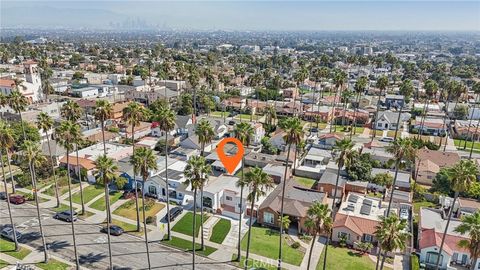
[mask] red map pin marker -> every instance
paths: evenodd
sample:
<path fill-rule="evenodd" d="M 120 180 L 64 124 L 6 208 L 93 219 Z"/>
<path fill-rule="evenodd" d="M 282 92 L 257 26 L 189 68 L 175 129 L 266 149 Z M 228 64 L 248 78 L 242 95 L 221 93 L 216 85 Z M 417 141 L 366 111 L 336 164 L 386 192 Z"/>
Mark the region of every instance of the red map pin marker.
<path fill-rule="evenodd" d="M 230 174 L 234 174 L 233 173 L 241 160 L 244 154 L 244 149 L 243 145 L 238 139 L 231 137 L 222 140 L 217 146 L 217 154 L 220 160 L 224 166 Z M 238 150 L 236 154 L 231 156 L 226 155 L 224 149 L 224 148 L 227 143 L 232 143 L 236 145 Z"/>

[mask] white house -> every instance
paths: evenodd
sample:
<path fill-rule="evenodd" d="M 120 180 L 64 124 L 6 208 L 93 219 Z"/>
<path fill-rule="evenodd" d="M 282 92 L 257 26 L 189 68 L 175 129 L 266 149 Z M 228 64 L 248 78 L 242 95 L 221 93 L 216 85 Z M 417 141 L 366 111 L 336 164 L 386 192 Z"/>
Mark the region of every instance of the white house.
<path fill-rule="evenodd" d="M 242 199 L 240 196 L 240 188 L 236 184 L 239 178 L 222 174 L 217 177 L 211 177 L 204 188 L 203 203 L 203 207 L 214 213 L 221 214 L 238 220 L 239 213 L 244 212 L 246 208 L 246 201 L 248 192 L 244 192 Z M 197 205 L 200 206 L 200 194 L 198 194 Z M 239 206 L 242 201 L 242 210 Z"/>
<path fill-rule="evenodd" d="M 71 90 L 73 96 L 83 98 L 89 98 L 96 97 L 99 95 L 99 91 L 98 88 L 94 87 L 82 87 L 84 88 L 73 89 Z"/>
<path fill-rule="evenodd" d="M 382 111 L 378 113 L 378 115 L 374 124 L 376 129 L 379 130 L 396 130 L 397 126 L 397 122 L 399 114 L 399 112 L 387 111 Z M 409 120 L 412 116 L 408 113 L 402 113 L 400 116 L 400 125 L 399 130 L 401 130 L 405 122 Z"/>

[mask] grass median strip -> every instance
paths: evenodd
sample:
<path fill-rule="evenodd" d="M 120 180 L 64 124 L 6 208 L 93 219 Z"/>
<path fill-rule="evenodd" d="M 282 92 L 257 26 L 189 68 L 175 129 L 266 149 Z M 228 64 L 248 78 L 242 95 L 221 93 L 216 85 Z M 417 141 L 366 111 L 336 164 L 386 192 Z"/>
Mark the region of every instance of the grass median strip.
<path fill-rule="evenodd" d="M 4 239 L 0 239 L 0 251 L 1 253 L 15 258 L 21 260 L 28 256 L 31 252 L 30 250 L 23 247 L 20 247 L 18 251 L 15 251 L 15 244 L 12 242 L 8 241 Z"/>
<path fill-rule="evenodd" d="M 41 269 L 48 270 L 65 270 L 70 268 L 71 267 L 67 264 L 50 258 L 47 263 L 39 263 L 35 264 L 35 266 Z"/>
<path fill-rule="evenodd" d="M 172 239 L 169 241 L 165 239 L 160 242 L 163 243 L 163 244 L 181 249 L 187 252 L 193 251 L 192 250 L 192 242 L 184 239 L 173 236 L 172 235 Z M 196 249 L 196 254 L 207 256 L 211 254 L 217 250 L 218 249 L 209 246 L 205 246 L 205 251 L 203 251 L 202 252 L 200 243 L 196 243 L 195 247 Z"/>

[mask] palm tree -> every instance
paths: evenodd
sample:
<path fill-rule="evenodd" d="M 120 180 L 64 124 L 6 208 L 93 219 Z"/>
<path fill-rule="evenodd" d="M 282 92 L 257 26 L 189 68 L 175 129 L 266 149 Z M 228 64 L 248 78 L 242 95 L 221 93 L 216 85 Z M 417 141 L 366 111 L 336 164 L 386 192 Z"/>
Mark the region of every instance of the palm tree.
<path fill-rule="evenodd" d="M 208 180 L 209 175 L 211 172 L 211 168 L 206 162 L 205 158 L 202 156 L 192 156 L 188 161 L 184 173 L 186 179 L 184 183 L 185 185 L 190 186 L 194 193 L 193 213 L 192 236 L 192 250 L 193 254 L 192 259 L 192 268 L 195 269 L 195 254 L 196 248 L 195 244 L 196 234 L 196 219 L 197 197 L 197 192 L 200 187 Z"/>
<path fill-rule="evenodd" d="M 45 237 L 43 230 L 42 221 L 40 214 L 39 200 L 38 195 L 37 182 L 35 170 L 35 166 L 41 164 L 45 159 L 38 144 L 28 140 L 25 140 L 21 148 L 23 157 L 27 162 L 29 166 L 30 173 L 34 194 L 38 220 L 40 233 L 41 234 L 42 244 L 44 252 L 44 262 L 48 262 L 48 258 L 47 247 Z"/>
<path fill-rule="evenodd" d="M 50 159 L 52 172 L 54 181 L 55 193 L 55 195 L 57 203 L 56 207 L 58 208 L 60 205 L 60 203 L 58 191 L 58 180 L 56 176 L 55 167 L 55 163 L 51 152 L 50 137 L 48 133 L 48 131 L 52 129 L 54 123 L 52 118 L 47 114 L 43 112 L 41 112 L 37 117 L 37 125 L 38 129 L 43 130 L 47 139 L 47 142 Z"/>
<path fill-rule="evenodd" d="M 362 93 L 364 93 L 366 88 L 368 87 L 368 81 L 367 77 L 363 76 L 359 78 L 355 84 L 354 88 L 357 95 L 356 100 L 356 106 L 354 110 L 353 122 L 353 126 L 350 132 L 350 140 L 352 136 L 352 135 L 357 133 L 356 132 L 357 119 L 356 117 L 359 106 L 359 103 Z"/>
<path fill-rule="evenodd" d="M 249 123 L 239 123 L 235 125 L 234 132 L 235 138 L 239 140 L 244 146 L 248 147 L 252 137 L 254 131 L 252 127 Z M 239 205 L 240 210 L 239 213 L 239 230 L 237 248 L 237 261 L 240 261 L 241 255 L 241 229 L 243 214 L 243 199 L 241 199 Z M 240 198 L 243 198 L 244 186 L 243 187 L 244 177 L 244 172 L 245 156 L 242 156 L 241 178 L 237 184 L 240 188 Z"/>
<path fill-rule="evenodd" d="M 304 133 L 300 119 L 296 117 L 290 117 L 281 122 L 280 126 L 286 133 L 284 138 L 285 142 L 288 146 L 285 166 L 284 177 L 282 185 L 282 196 L 280 216 L 284 216 L 284 205 L 285 189 L 287 180 L 287 176 L 289 164 L 290 152 L 292 144 L 297 145 L 303 139 Z M 282 254 L 283 225 L 284 224 L 280 223 L 280 233 L 279 246 L 278 265 L 278 269 L 281 270 Z M 294 159 L 294 163 L 296 162 Z"/>
<path fill-rule="evenodd" d="M 26 140 L 26 135 L 23 121 L 22 116 L 22 112 L 26 110 L 28 103 L 27 98 L 21 94 L 18 90 L 13 90 L 8 97 L 8 104 L 19 116 L 21 124 L 24 140 Z M 20 86 L 18 85 L 15 87 L 17 88 Z"/>
<path fill-rule="evenodd" d="M 335 220 L 336 212 L 337 212 L 336 205 L 336 201 L 341 168 L 349 166 L 349 165 L 354 157 L 354 153 L 357 153 L 353 149 L 354 143 L 349 139 L 346 138 L 339 141 L 336 141 L 333 150 L 336 157 L 337 169 L 337 174 L 335 188 L 333 196 L 332 210 L 332 220 Z M 325 246 L 325 255 L 323 265 L 323 269 L 326 269 L 326 262 L 328 250 L 328 245 L 332 238 L 332 234 L 330 233 Z"/>
<path fill-rule="evenodd" d="M 0 109 L 4 108 L 8 103 L 8 97 L 2 93 L 0 93 Z M 3 119 L 3 112 L 4 111 L 0 112 L 0 119 Z"/>
<path fill-rule="evenodd" d="M 376 107 L 376 111 L 373 119 L 376 121 L 377 119 L 380 106 L 381 99 L 383 91 L 386 89 L 389 83 L 388 77 L 386 76 L 382 76 L 377 79 L 376 86 L 380 90 L 379 93 Z M 371 143 L 373 140 L 376 136 L 376 124 L 378 123 L 374 122 L 373 127 L 373 136 L 372 134 Z"/>
<path fill-rule="evenodd" d="M 98 100 L 96 101 L 95 114 L 95 119 L 101 122 L 102 135 L 102 139 L 104 147 L 104 155 L 107 155 L 106 151 L 105 134 L 105 121 L 109 119 L 113 113 L 113 107 L 111 103 L 107 100 Z"/>
<path fill-rule="evenodd" d="M 98 173 L 98 177 L 102 179 L 102 182 L 104 186 L 105 200 L 105 205 L 107 213 L 107 217 L 106 222 L 108 247 L 109 257 L 109 268 L 113 270 L 112 260 L 112 256 L 110 234 L 111 211 L 110 209 L 109 186 L 112 180 L 116 178 L 118 170 L 118 166 L 115 163 L 113 159 L 106 156 L 107 155 L 102 155 L 97 158 L 95 162 L 96 168 Z"/>
<path fill-rule="evenodd" d="M 480 103 L 480 82 L 475 82 L 472 87 L 472 91 L 477 95 L 476 101 L 477 100 L 472 107 L 472 113 L 471 113 L 469 122 L 468 126 L 468 130 L 470 133 L 470 128 L 472 125 L 473 116 L 475 111 L 475 103 Z M 467 140 L 469 136 L 467 134 L 467 136 L 464 141 L 464 144 L 463 149 L 465 150 L 467 146 Z M 472 133 L 470 137 L 472 141 L 472 146 L 475 139 L 475 134 L 477 133 Z"/>
<path fill-rule="evenodd" d="M 15 245 L 15 249 L 17 252 L 19 247 L 18 245 L 18 241 L 16 233 L 15 223 L 14 223 L 11 209 L 10 204 L 9 195 L 4 167 L 3 150 L 4 148 L 8 152 L 8 150 L 14 143 L 14 139 L 12 135 L 12 131 L 3 120 L 0 120 L 0 164 L 2 167 L 2 173 L 4 186 L 7 197 L 6 201 L 7 203 L 7 208 L 9 215 L 10 223 L 12 227 L 13 235 L 13 240 Z M 8 158 L 7 162 L 10 162 Z M 9 156 L 7 152 L 7 157 Z M 13 179 L 12 184 L 13 186 Z M 11 170 L 10 173 L 11 176 Z"/>
<path fill-rule="evenodd" d="M 210 123 L 210 122 L 204 119 L 202 119 L 198 124 L 196 128 L 195 133 L 198 137 L 198 141 L 200 142 L 201 146 L 201 156 L 203 156 L 205 147 L 206 144 L 211 142 L 214 139 L 215 135 L 213 128 Z M 203 190 L 204 186 L 202 184 L 200 187 L 200 194 L 201 216 L 201 247 L 203 251 L 205 248 L 204 244 L 203 221 Z"/>
<path fill-rule="evenodd" d="M 471 184 L 475 182 L 477 177 L 480 173 L 474 161 L 470 160 L 461 160 L 452 167 L 447 169 L 447 174 L 451 181 L 451 188 L 454 192 L 454 198 L 449 210 L 447 222 L 442 238 L 435 269 L 438 270 L 440 263 L 440 254 L 442 254 L 445 237 L 447 235 L 448 229 L 458 196 L 460 192 L 464 192 L 470 188 Z"/>
<path fill-rule="evenodd" d="M 248 265 L 249 254 L 251 239 L 251 231 L 253 216 L 254 207 L 255 203 L 260 197 L 265 195 L 267 191 L 273 187 L 274 183 L 271 177 L 267 173 L 263 172 L 261 168 L 256 167 L 246 173 L 245 178 L 243 178 L 243 181 L 240 186 L 245 186 L 249 187 L 250 192 L 247 196 L 247 200 L 251 203 L 250 213 L 251 217 L 249 220 L 249 228 L 247 241 L 247 245 L 246 256 L 244 265 L 246 270 Z"/>
<path fill-rule="evenodd" d="M 433 98 L 436 94 L 438 90 L 438 85 L 434 80 L 428 79 L 430 80 L 425 81 L 424 87 L 426 96 L 425 101 L 423 112 L 423 118 L 422 116 L 420 131 L 419 129 L 417 137 L 418 139 L 422 135 L 423 131 L 424 124 L 427 113 L 427 106 L 429 99 Z"/>
<path fill-rule="evenodd" d="M 69 100 L 62 106 L 61 111 L 61 116 L 67 120 L 69 120 L 75 123 L 81 118 L 83 111 L 81 107 L 73 100 Z M 74 140 L 76 156 L 76 165 L 78 169 L 77 175 L 79 182 L 80 194 L 82 213 L 81 211 L 82 216 L 85 212 L 85 208 L 83 192 L 82 180 L 82 176 L 80 167 L 79 162 L 79 151 L 78 146 L 81 140 L 80 133 Z"/>
<path fill-rule="evenodd" d="M 144 197 L 145 192 L 144 188 L 146 180 L 147 180 L 150 174 L 149 171 L 152 170 L 157 170 L 157 165 L 156 158 L 152 150 L 148 148 L 141 147 L 136 150 L 131 158 L 131 163 L 133 166 L 142 177 L 143 181 L 142 186 L 142 211 L 144 227 L 145 242 L 147 254 L 148 268 L 151 269 L 150 255 L 149 251 L 148 238 L 146 218 L 145 209 L 145 195 Z"/>
<path fill-rule="evenodd" d="M 175 112 L 167 106 L 163 106 L 156 115 L 156 119 L 159 123 L 159 129 L 165 132 L 165 168 L 169 167 L 168 166 L 168 135 L 175 127 L 175 118 L 176 120 Z M 168 240 L 171 240 L 170 217 L 169 195 L 168 188 L 166 193 L 167 201 L 167 234 Z M 170 186 L 168 185 L 168 171 L 166 168 L 165 173 L 165 179 L 166 187 Z"/>
<path fill-rule="evenodd" d="M 193 91 L 193 112 L 192 119 L 193 123 L 196 123 L 197 106 L 196 101 L 196 93 L 197 89 L 196 89 L 199 83 L 199 75 L 197 69 L 195 65 L 190 65 L 189 68 L 189 73 L 190 73 L 187 79 L 192 87 Z"/>
<path fill-rule="evenodd" d="M 147 113 L 146 109 L 142 105 L 137 102 L 130 102 L 127 107 L 123 108 L 123 120 L 129 125 L 131 125 L 132 131 L 132 147 L 134 153 L 135 151 L 135 127 L 140 125 L 140 122 L 145 118 Z M 138 193 L 137 189 L 136 170 L 134 170 L 133 181 L 134 179 L 134 184 L 136 211 L 137 228 L 137 232 L 140 232 L 140 220 L 138 202 Z M 168 203 L 167 206 L 168 208 Z"/>
<path fill-rule="evenodd" d="M 456 227 L 454 231 L 463 235 L 468 233 L 468 240 L 459 240 L 458 246 L 462 248 L 468 249 L 470 253 L 470 257 L 472 261 L 470 265 L 470 270 L 474 270 L 475 266 L 475 258 L 480 258 L 480 210 L 478 210 L 472 215 L 467 215 L 462 217 L 462 223 Z"/>
<path fill-rule="evenodd" d="M 74 143 L 76 139 L 80 134 L 80 127 L 75 123 L 69 120 L 68 120 L 61 123 L 59 127 L 55 130 L 58 137 L 57 140 L 62 147 L 66 149 L 67 165 L 67 177 L 69 197 L 69 206 L 70 214 L 71 226 L 73 241 L 76 269 L 79 270 L 80 268 L 78 255 L 77 251 L 75 231 L 75 226 L 73 220 L 73 216 L 72 193 L 71 187 L 70 164 L 70 152 L 72 152 L 74 148 Z"/>
<path fill-rule="evenodd" d="M 387 252 L 392 252 L 398 249 L 404 250 L 406 246 L 406 242 L 410 234 L 406 232 L 407 225 L 406 220 L 400 218 L 396 215 L 390 215 L 386 217 L 382 216 L 379 225 L 377 225 L 374 235 L 378 239 L 379 245 L 384 252 L 380 266 L 380 270 L 382 270 L 385 262 Z"/>
<path fill-rule="evenodd" d="M 276 111 L 275 107 L 271 105 L 270 105 L 266 107 L 265 114 L 265 121 L 270 130 L 273 125 L 276 118 L 277 118 Z"/>
<path fill-rule="evenodd" d="M 313 249 L 315 244 L 317 235 L 323 231 L 330 231 L 324 229 L 332 226 L 332 220 L 330 216 L 330 210 L 328 204 L 322 204 L 319 202 L 314 202 L 307 211 L 307 219 L 305 223 L 305 226 L 310 229 L 313 236 L 308 259 L 307 270 L 310 269 L 311 258 Z"/>
<path fill-rule="evenodd" d="M 347 75 L 346 73 L 342 71 L 337 71 L 339 72 L 336 72 L 333 79 L 335 86 L 336 89 L 334 99 L 333 107 L 332 112 L 333 112 L 333 116 L 332 120 L 330 124 L 330 134 L 332 131 L 332 122 L 335 118 L 335 114 L 336 104 L 337 97 L 339 93 L 342 89 L 347 80 Z M 336 124 L 335 126 L 335 132 L 336 130 Z"/>

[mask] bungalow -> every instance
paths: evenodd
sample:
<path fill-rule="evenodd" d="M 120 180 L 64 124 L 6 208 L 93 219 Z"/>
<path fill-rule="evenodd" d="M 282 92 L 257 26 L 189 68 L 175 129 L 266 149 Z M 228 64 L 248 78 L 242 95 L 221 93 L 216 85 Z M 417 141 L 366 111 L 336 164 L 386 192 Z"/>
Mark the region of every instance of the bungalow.
<path fill-rule="evenodd" d="M 341 140 L 343 137 L 344 136 L 334 133 L 328 133 L 320 136 L 318 140 L 312 144 L 312 147 L 323 149 L 332 149 L 334 145 L 335 147 L 336 142 Z"/>
<path fill-rule="evenodd" d="M 376 129 L 379 130 L 396 130 L 397 128 L 397 124 L 399 113 L 400 112 L 388 111 L 380 111 L 377 116 L 374 124 Z M 404 125 L 411 117 L 410 113 L 402 113 L 400 116 L 400 122 L 399 130 L 401 131 L 404 126 Z"/>
<path fill-rule="evenodd" d="M 301 166 L 297 167 L 295 170 L 295 175 L 309 178 L 318 179 L 325 170 L 326 169 L 326 165 L 330 159 L 331 155 L 330 151 L 311 147 L 301 162 Z"/>
<path fill-rule="evenodd" d="M 402 171 L 398 171 L 397 176 L 396 187 L 400 190 L 409 192 L 411 187 L 410 182 L 411 174 L 408 172 Z M 388 173 L 392 178 L 393 179 L 395 175 L 395 173 L 393 170 L 380 168 L 372 168 L 371 174 L 373 178 L 374 177 L 378 174 Z M 381 186 L 378 186 L 372 183 L 369 187 L 371 188 L 375 188 L 377 190 L 381 190 L 383 191 L 385 187 Z"/>
<path fill-rule="evenodd" d="M 317 121 L 318 118 L 321 122 L 327 122 L 331 120 L 332 116 L 332 108 L 327 106 L 321 106 L 317 105 L 319 106 L 312 106 L 305 110 L 302 116 L 304 120 L 311 121 Z"/>
<path fill-rule="evenodd" d="M 231 97 L 222 101 L 222 106 L 226 106 L 226 110 L 230 110 L 231 109 L 236 111 L 239 112 L 243 111 L 246 107 L 247 106 L 247 102 L 246 98 L 235 97 Z"/>
<path fill-rule="evenodd" d="M 432 118 L 426 117 L 423 121 L 423 126 L 422 123 L 422 117 L 418 116 L 415 119 L 415 123 L 412 127 L 418 132 L 425 135 L 432 135 L 437 136 L 446 134 L 447 130 L 447 124 L 444 125 L 443 119 L 439 118 Z"/>
<path fill-rule="evenodd" d="M 397 95 L 387 94 L 385 97 L 385 99 L 384 106 L 388 109 L 394 108 L 403 107 L 405 103 L 404 96 L 402 95 Z"/>
<path fill-rule="evenodd" d="M 134 131 L 134 135 L 135 139 L 138 139 L 146 136 L 151 134 L 151 123 L 147 122 L 140 122 L 139 126 L 135 126 Z M 124 124 L 120 125 L 120 131 L 122 135 L 128 137 L 126 138 L 131 138 L 132 136 L 132 125 L 129 125 Z"/>
<path fill-rule="evenodd" d="M 285 187 L 284 208 L 284 215 L 288 216 L 290 220 L 290 227 L 296 228 L 301 233 L 309 230 L 305 227 L 305 222 L 307 219 L 307 209 L 315 202 L 319 202 L 323 204 L 327 204 L 327 197 L 325 193 L 299 187 L 295 186 L 295 181 L 288 180 Z M 264 226 L 280 228 L 279 220 L 282 197 L 282 185 L 278 185 L 261 204 L 258 209 L 257 222 Z"/>
<path fill-rule="evenodd" d="M 239 179 L 237 177 L 225 175 L 223 174 L 217 177 L 210 177 L 210 178 L 204 188 L 203 201 L 203 207 L 210 212 L 227 216 L 231 218 L 238 219 L 239 213 L 243 213 L 245 211 L 247 204 L 246 205 L 248 192 L 244 192 L 243 198 L 240 198 L 240 188 L 237 184 Z M 200 194 L 198 194 L 197 203 L 200 207 Z M 242 205 L 242 209 L 239 208 L 240 204 Z"/>
<path fill-rule="evenodd" d="M 273 179 L 276 184 L 280 184 L 284 179 L 285 173 L 285 165 L 277 163 L 271 164 L 267 164 L 264 168 L 263 166 L 262 171 L 266 173 Z M 290 167 L 288 167 L 287 170 L 287 179 L 290 179 L 292 176 L 292 171 Z"/>
<path fill-rule="evenodd" d="M 123 110 L 128 106 L 130 102 L 118 102 L 112 105 L 112 114 L 111 119 L 116 121 L 118 122 L 122 120 L 123 116 Z"/>
<path fill-rule="evenodd" d="M 111 132 L 107 130 L 105 130 L 102 134 L 102 129 L 100 128 L 94 128 L 96 129 L 91 129 L 83 131 L 82 134 L 83 138 L 93 143 L 98 143 L 103 142 L 103 138 L 107 142 L 118 142 L 121 136 L 117 133 Z"/>
<path fill-rule="evenodd" d="M 480 140 L 480 129 L 478 128 L 480 124 L 480 120 L 474 120 L 470 122 L 470 120 L 456 120 L 454 125 L 453 128 L 453 134 L 455 138 L 473 140 Z"/>
<path fill-rule="evenodd" d="M 415 162 L 416 172 L 417 180 L 416 178 L 417 183 L 428 185 L 432 185 L 432 182 L 436 175 L 440 170 L 440 168 L 448 167 L 452 166 L 460 160 L 458 153 L 431 150 L 424 148 L 417 151 L 417 157 Z"/>
<path fill-rule="evenodd" d="M 206 161 L 211 165 L 214 172 L 221 173 L 230 174 L 225 167 L 218 156 L 217 151 L 211 151 L 211 153 L 206 156 Z M 224 146 L 224 152 L 229 155 L 233 155 L 237 150 L 236 151 L 236 146 L 228 144 Z M 242 166 L 242 161 L 239 161 L 239 162 L 234 170 L 231 175 L 235 175 L 235 174 Z"/>

